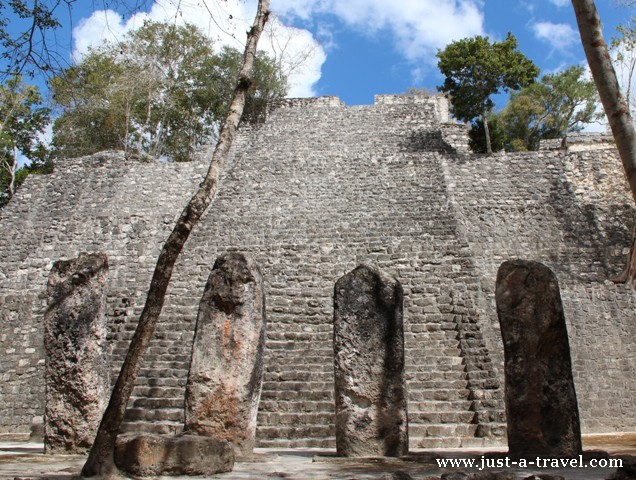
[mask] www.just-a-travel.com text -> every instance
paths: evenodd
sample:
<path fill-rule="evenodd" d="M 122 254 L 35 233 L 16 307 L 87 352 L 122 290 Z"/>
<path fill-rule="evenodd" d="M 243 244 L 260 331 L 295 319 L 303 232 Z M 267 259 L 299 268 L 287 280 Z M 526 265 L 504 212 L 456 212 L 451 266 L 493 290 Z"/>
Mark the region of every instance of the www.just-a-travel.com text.
<path fill-rule="evenodd" d="M 582 454 L 575 458 L 547 458 L 537 457 L 533 459 L 520 459 L 514 460 L 508 457 L 496 458 L 489 458 L 482 456 L 479 458 L 449 458 L 437 459 L 438 467 L 443 468 L 476 468 L 481 471 L 482 470 L 492 468 L 622 468 L 622 459 L 616 458 L 584 460 Z"/>

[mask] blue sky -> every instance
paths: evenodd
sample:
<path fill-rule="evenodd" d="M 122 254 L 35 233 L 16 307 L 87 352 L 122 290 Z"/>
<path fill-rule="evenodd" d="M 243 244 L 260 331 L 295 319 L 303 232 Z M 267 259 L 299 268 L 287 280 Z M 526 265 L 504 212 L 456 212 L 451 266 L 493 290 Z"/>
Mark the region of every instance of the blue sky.
<path fill-rule="evenodd" d="M 348 105 L 372 103 L 374 94 L 403 93 L 410 87 L 434 89 L 443 82 L 436 66 L 435 52 L 451 41 L 479 34 L 501 41 L 509 31 L 517 37 L 520 49 L 546 73 L 552 73 L 573 64 L 580 64 L 585 61 L 570 0 L 271 0 L 275 18 L 270 24 L 269 36 L 262 39 L 260 46 L 281 58 L 289 66 L 292 86 L 290 96 L 336 95 Z M 89 46 L 96 46 L 105 39 L 120 39 L 131 29 L 137 28 L 147 19 L 196 23 L 219 46 L 228 43 L 240 48 L 256 8 L 256 0 L 160 0 L 146 2 L 144 11 L 131 15 L 123 10 L 117 11 L 94 10 L 103 2 L 75 1 L 72 20 L 63 18 L 64 26 L 56 34 L 67 58 L 80 58 Z M 619 5 L 615 0 L 597 0 L 607 42 L 615 34 L 617 25 L 627 22 L 632 11 Z"/>

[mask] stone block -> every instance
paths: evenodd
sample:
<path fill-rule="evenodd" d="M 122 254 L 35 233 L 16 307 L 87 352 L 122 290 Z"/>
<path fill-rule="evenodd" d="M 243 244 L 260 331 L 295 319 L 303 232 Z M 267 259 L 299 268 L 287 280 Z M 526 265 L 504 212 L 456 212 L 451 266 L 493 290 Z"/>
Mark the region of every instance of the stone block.
<path fill-rule="evenodd" d="M 233 447 L 229 442 L 209 437 L 192 435 L 173 436 L 146 434 L 127 434 L 118 436 L 115 451 L 115 463 L 119 469 L 130 475 L 148 476 L 175 475 L 208 475 L 232 471 L 235 459 Z"/>
<path fill-rule="evenodd" d="M 340 278 L 336 283 L 334 293 L 334 360 L 335 382 L 336 443 L 338 455 L 351 457 L 370 456 L 399 456 L 408 453 L 407 399 L 404 376 L 403 291 L 398 281 L 374 268 L 362 265 Z"/>
<path fill-rule="evenodd" d="M 44 444 L 47 453 L 81 453 L 90 448 L 109 397 L 109 379 L 110 365 L 106 341 L 107 330 L 105 311 L 108 262 L 105 253 L 82 254 L 76 259 L 54 263 L 48 281 L 49 305 L 44 316 L 44 336 L 46 371 L 46 398 L 44 428 Z"/>
<path fill-rule="evenodd" d="M 200 303 L 192 353 L 192 357 L 186 389 L 185 410 L 185 431 L 225 439 L 233 443 L 239 455 L 251 455 L 255 442 L 256 420 L 262 385 L 266 321 L 262 276 L 258 267 L 248 256 L 240 253 L 228 253 L 218 258 L 208 280 Z"/>
<path fill-rule="evenodd" d="M 536 262 L 517 260 L 505 262 L 499 267 L 496 286 L 496 303 L 504 347 L 505 367 L 505 399 L 509 450 L 511 456 L 520 457 L 531 455 L 572 456 L 582 453 L 578 406 L 573 381 L 568 336 L 557 278 L 548 267 Z"/>

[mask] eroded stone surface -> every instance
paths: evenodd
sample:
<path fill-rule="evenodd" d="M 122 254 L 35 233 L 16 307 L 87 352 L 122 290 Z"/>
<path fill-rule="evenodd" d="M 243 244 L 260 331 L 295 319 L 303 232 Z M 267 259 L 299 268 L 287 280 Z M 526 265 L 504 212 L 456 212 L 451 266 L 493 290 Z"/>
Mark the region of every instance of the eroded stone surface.
<path fill-rule="evenodd" d="M 229 442 L 208 437 L 195 435 L 169 436 L 146 434 L 127 434 L 118 437 L 115 452 L 115 462 L 118 468 L 131 475 L 149 476 L 168 475 L 206 475 L 227 472 L 231 471 L 234 465 L 234 451 Z"/>
<path fill-rule="evenodd" d="M 91 446 L 95 433 L 108 400 L 109 390 L 109 357 L 107 353 L 106 336 L 107 332 L 105 310 L 108 263 L 106 255 L 99 253 L 81 255 L 74 260 L 54 262 L 48 281 L 49 306 L 44 316 L 46 363 L 46 381 L 45 434 L 44 442 L 46 451 L 52 453 L 82 453 Z"/>
<path fill-rule="evenodd" d="M 263 376 L 263 358 L 266 326 L 265 305 L 261 274 L 257 265 L 247 256 L 240 253 L 228 253 L 218 258 L 207 282 L 199 309 L 191 363 L 186 391 L 185 427 L 188 432 L 225 439 L 234 444 L 239 454 L 248 455 L 252 452 L 255 442 L 256 420 Z"/>
<path fill-rule="evenodd" d="M 498 271 L 496 289 L 497 310 L 503 339 L 505 360 L 505 396 L 509 450 L 512 456 L 541 455 L 561 456 L 578 455 L 582 450 L 578 408 L 572 374 L 570 352 L 565 318 L 556 277 L 548 267 L 536 262 L 517 260 L 502 263 Z"/>
<path fill-rule="evenodd" d="M 406 392 L 404 377 L 403 297 L 402 287 L 398 281 L 374 268 L 364 265 L 337 280 L 334 293 L 334 353 L 336 420 L 336 444 L 338 454 L 342 456 L 398 456 L 408 453 L 408 434 Z"/>

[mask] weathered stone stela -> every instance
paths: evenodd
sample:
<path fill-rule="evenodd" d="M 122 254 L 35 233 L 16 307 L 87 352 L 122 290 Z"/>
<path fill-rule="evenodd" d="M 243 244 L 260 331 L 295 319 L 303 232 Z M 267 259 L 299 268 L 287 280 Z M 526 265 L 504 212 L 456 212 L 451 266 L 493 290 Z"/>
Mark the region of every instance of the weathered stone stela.
<path fill-rule="evenodd" d="M 408 453 L 407 398 L 404 377 L 403 290 L 398 281 L 374 268 L 362 265 L 337 280 L 334 293 L 334 347 L 336 448 L 339 456 L 398 456 Z"/>
<path fill-rule="evenodd" d="M 48 453 L 84 453 L 91 445 L 109 397 L 109 357 L 107 353 L 106 337 L 107 331 L 105 310 L 108 263 L 106 255 L 99 253 L 81 254 L 77 259 L 54 262 L 48 281 L 49 306 L 44 316 L 44 336 L 46 371 L 45 448 Z"/>
<path fill-rule="evenodd" d="M 231 441 L 240 455 L 249 455 L 254 448 L 257 415 L 262 383 L 266 320 L 265 313 L 265 301 L 260 270 L 250 257 L 240 253 L 228 253 L 218 258 L 209 277 L 200 303 L 186 392 L 185 431 Z"/>
<path fill-rule="evenodd" d="M 505 398 L 509 451 L 512 456 L 540 455 L 561 456 L 577 455 L 582 452 L 579 414 L 571 367 L 570 351 L 564 313 L 556 277 L 548 267 L 536 262 L 517 260 L 502 263 L 498 271 L 496 289 L 496 301 L 505 354 Z"/>

